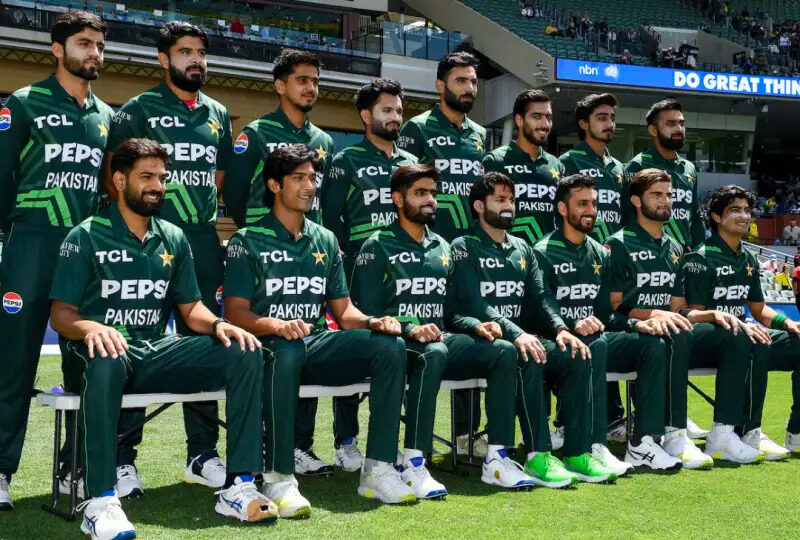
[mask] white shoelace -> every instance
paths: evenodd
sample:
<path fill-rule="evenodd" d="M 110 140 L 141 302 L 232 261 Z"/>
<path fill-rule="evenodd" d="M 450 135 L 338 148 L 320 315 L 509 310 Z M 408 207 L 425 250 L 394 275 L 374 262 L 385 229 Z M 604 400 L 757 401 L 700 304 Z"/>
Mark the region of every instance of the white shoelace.
<path fill-rule="evenodd" d="M 209 472 L 213 473 L 220 472 L 224 474 L 226 471 L 226 466 L 219 457 L 214 457 L 209 459 L 204 463 L 203 468 L 207 466 L 209 467 Z"/>
<path fill-rule="evenodd" d="M 105 501 L 102 511 L 100 515 L 110 520 L 127 520 L 127 518 L 122 510 L 120 500 L 115 497 L 99 497 L 97 498 L 89 499 L 80 503 L 76 507 L 76 511 L 82 511 L 91 504 L 96 501 Z"/>
<path fill-rule="evenodd" d="M 349 445 L 345 445 L 340 447 L 345 455 L 346 458 L 353 460 L 359 460 L 362 458 L 361 453 L 356 443 L 353 443 Z"/>
<path fill-rule="evenodd" d="M 124 465 L 117 468 L 118 479 L 119 478 L 130 476 L 137 476 L 137 472 L 136 468 L 132 465 Z"/>
<path fill-rule="evenodd" d="M 296 452 L 300 455 L 295 460 L 305 460 L 309 466 L 313 468 L 317 468 L 322 467 L 328 465 L 317 457 L 308 451 L 297 449 Z"/>

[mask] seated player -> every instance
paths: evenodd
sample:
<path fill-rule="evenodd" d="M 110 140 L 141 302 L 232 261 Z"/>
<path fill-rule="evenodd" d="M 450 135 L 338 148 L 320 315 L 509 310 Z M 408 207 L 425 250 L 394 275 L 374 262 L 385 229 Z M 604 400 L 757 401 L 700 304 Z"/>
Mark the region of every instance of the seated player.
<path fill-rule="evenodd" d="M 800 450 L 800 330 L 798 324 L 765 305 L 760 280 L 760 268 L 754 255 L 740 243 L 748 231 L 755 199 L 752 193 L 734 185 L 719 188 L 712 193 L 709 202 L 708 226 L 713 232 L 701 249 L 686 256 L 685 269 L 686 301 L 695 309 L 713 309 L 730 313 L 750 335 L 756 350 L 752 367 L 752 396 L 748 401 L 749 420 L 737 429 L 743 443 L 762 452 L 767 460 L 778 460 L 788 458 L 791 451 Z M 761 431 L 761 419 L 767 387 L 767 375 L 770 370 L 791 371 L 793 402 L 786 435 L 786 448 L 780 446 Z M 728 438 L 727 428 L 715 426 L 707 440 L 706 451 L 716 458 L 718 451 L 724 453 L 724 439 Z M 745 306 L 758 324 L 745 323 Z"/>
<path fill-rule="evenodd" d="M 649 322 L 630 319 L 610 310 L 608 287 L 608 251 L 590 236 L 598 213 L 596 181 L 587 175 L 575 174 L 558 181 L 555 197 L 557 211 L 561 218 L 558 228 L 537 243 L 533 249 L 543 273 L 545 287 L 556 297 L 562 318 L 570 329 L 588 344 L 603 343 L 604 347 L 592 347 L 592 392 L 591 406 L 592 454 L 619 476 L 626 475 L 635 465 L 661 470 L 679 470 L 682 462 L 668 454 L 656 443 L 664 433 L 666 353 L 666 344 L 662 338 L 651 335 L 654 331 Z M 606 372 L 637 372 L 634 398 L 637 414 L 634 432 L 623 462 L 614 456 L 606 446 L 607 396 Z"/>
<path fill-rule="evenodd" d="M 135 538 L 135 530 L 125 516 L 115 492 L 117 455 L 116 434 L 123 393 L 189 393 L 226 389 L 228 471 L 225 485 L 217 492 L 216 513 L 251 523 L 276 518 L 278 509 L 255 488 L 252 473 L 261 469 L 259 437 L 263 357 L 258 339 L 214 315 L 202 304 L 188 241 L 181 229 L 155 216 L 163 204 L 169 155 L 158 143 L 145 139 L 128 139 L 119 146 L 111 161 L 112 179 L 120 200 L 71 230 L 61 247 L 52 289 L 51 324 L 66 341 L 67 355 L 62 359 L 65 381 L 80 381 L 80 388 L 66 388 L 81 393 L 80 423 L 86 501 L 79 506 L 84 510 L 81 531 L 95 539 Z M 205 335 L 179 338 L 163 334 L 173 305 L 192 331 Z"/>
<path fill-rule="evenodd" d="M 752 355 L 752 345 L 745 332 L 741 331 L 736 317 L 722 311 L 694 309 L 686 305 L 682 276 L 683 250 L 664 230 L 664 225 L 672 216 L 672 183 L 669 174 L 659 169 L 644 169 L 632 177 L 630 188 L 631 203 L 636 213 L 636 222 L 615 233 L 605 243 L 610 249 L 610 298 L 612 307 L 626 317 L 648 321 L 657 334 L 665 338 L 668 347 L 665 434 L 661 447 L 672 456 L 681 459 L 684 469 L 712 468 L 714 459 L 697 448 L 686 432 L 688 370 L 692 367 L 717 367 L 714 419 L 719 433 L 725 433 L 715 451 L 721 459 L 749 464 L 761 458 L 761 453 L 743 443 L 733 431 L 734 426 L 744 424 L 749 418 L 746 408 L 751 383 L 747 377 Z"/>
<path fill-rule="evenodd" d="M 316 175 L 321 166 L 315 152 L 298 143 L 274 151 L 267 157 L 262 174 L 266 187 L 264 205 L 272 210 L 258 222 L 237 232 L 228 243 L 224 287 L 225 313 L 229 320 L 263 339 L 266 364 L 263 389 L 264 449 L 263 493 L 278 505 L 281 517 L 307 516 L 311 510 L 310 502 L 300 494 L 295 476 L 294 443 L 295 416 L 300 384 L 347 385 L 370 378 L 370 418 L 365 461 L 358 490 L 360 495 L 387 503 L 403 503 L 416 501 L 413 490 L 403 482 L 393 465 L 396 455 L 405 376 L 405 350 L 398 321 L 390 317 L 369 317 L 355 307 L 349 297 L 338 243 L 333 233 L 306 218 L 316 195 Z M 328 332 L 324 316 L 326 302 L 341 330 Z"/>
<path fill-rule="evenodd" d="M 564 487 L 580 480 L 595 483 L 615 480 L 617 475 L 591 454 L 589 415 L 591 350 L 570 332 L 560 316 L 553 296 L 543 288 L 542 274 L 531 248 L 525 241 L 508 233 L 515 218 L 514 182 L 503 173 L 489 172 L 476 180 L 470 191 L 470 208 L 477 222 L 469 234 L 456 239 L 453 244 L 455 267 L 454 282 L 459 313 L 475 318 L 479 322 L 493 321 L 500 326 L 504 338 L 512 341 L 517 349 L 518 387 L 518 407 L 523 436 L 528 451 L 525 470 L 536 484 L 551 487 Z M 552 455 L 544 402 L 544 379 L 560 389 L 565 428 L 564 463 Z M 553 341 L 536 338 L 536 334 L 550 336 Z"/>
<path fill-rule="evenodd" d="M 397 221 L 372 235 L 363 245 L 355 262 L 353 278 L 354 300 L 365 311 L 393 316 L 402 321 L 408 359 L 409 389 L 406 404 L 406 424 L 402 468 L 403 480 L 413 488 L 418 498 L 440 498 L 447 494 L 445 487 L 431 477 L 425 466 L 424 453 L 432 452 L 432 437 L 437 394 L 442 379 L 487 378 L 486 405 L 488 420 L 488 453 L 482 464 L 482 482 L 507 488 L 524 488 L 532 486 L 532 481 L 507 454 L 505 448 L 514 445 L 514 389 L 516 374 L 516 351 L 511 343 L 500 339 L 500 328 L 496 323 L 454 318 L 451 308 L 453 263 L 450 245 L 427 226 L 435 221 L 438 171 L 433 165 L 414 164 L 398 168 L 391 176 L 390 187 L 392 199 L 397 212 Z M 446 332 L 441 321 L 446 321 L 451 328 L 463 333 Z"/>

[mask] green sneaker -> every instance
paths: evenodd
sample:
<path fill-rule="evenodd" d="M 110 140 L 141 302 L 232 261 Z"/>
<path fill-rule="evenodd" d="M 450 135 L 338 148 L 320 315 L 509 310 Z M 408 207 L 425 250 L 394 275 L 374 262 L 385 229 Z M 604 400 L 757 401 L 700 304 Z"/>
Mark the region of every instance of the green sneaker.
<path fill-rule="evenodd" d="M 601 483 L 605 482 L 612 483 L 616 481 L 617 475 L 609 469 L 599 460 L 593 456 L 589 451 L 576 457 L 564 457 L 564 465 L 567 470 L 573 472 L 582 482 L 597 483 Z"/>
<path fill-rule="evenodd" d="M 526 461 L 524 470 L 526 474 L 530 476 L 535 484 L 550 488 L 561 488 L 569 486 L 578 482 L 579 480 L 578 476 L 565 468 L 563 463 L 549 452 L 541 452 L 536 454 L 533 458 Z"/>

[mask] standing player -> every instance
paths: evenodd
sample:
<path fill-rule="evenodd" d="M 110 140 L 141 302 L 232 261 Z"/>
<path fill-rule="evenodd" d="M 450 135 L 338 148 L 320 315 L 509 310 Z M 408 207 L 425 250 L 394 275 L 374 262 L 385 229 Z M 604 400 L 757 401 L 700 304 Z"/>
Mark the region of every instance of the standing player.
<path fill-rule="evenodd" d="M 713 459 L 699 450 L 687 435 L 686 426 L 688 371 L 690 367 L 703 367 L 717 364 L 715 422 L 731 428 L 725 439 L 720 458 L 748 464 L 760 458 L 760 452 L 746 445 L 732 432 L 733 426 L 742 424 L 749 418 L 746 409 L 749 382 L 747 376 L 751 363 L 751 344 L 745 332 L 740 331 L 736 318 L 722 311 L 693 309 L 687 306 L 681 276 L 683 259 L 682 248 L 663 230 L 672 213 L 671 179 L 665 171 L 646 168 L 632 177 L 630 188 L 632 204 L 636 211 L 636 223 L 625 227 L 610 237 L 606 244 L 610 249 L 610 296 L 612 308 L 627 317 L 648 321 L 667 342 L 667 411 L 662 446 L 670 455 L 680 458 L 685 468 L 711 468 Z"/>
<path fill-rule="evenodd" d="M 350 280 L 355 259 L 364 241 L 380 228 L 394 221 L 396 214 L 390 198 L 390 176 L 398 167 L 418 162 L 416 158 L 395 145 L 403 119 L 403 93 L 399 82 L 387 79 L 377 79 L 361 87 L 356 96 L 356 108 L 365 127 L 365 137 L 360 143 L 346 148 L 334 156 L 322 186 L 321 202 L 322 224 L 336 235 L 343 252 L 343 261 L 346 280 Z M 361 467 L 363 459 L 357 445 L 358 423 L 358 396 L 334 399 L 334 424 L 336 453 L 334 465 L 353 472 Z"/>
<path fill-rule="evenodd" d="M 358 382 L 370 376 L 370 417 L 366 455 L 358 491 L 360 495 L 390 503 L 415 502 L 415 496 L 394 468 L 405 379 L 405 347 L 399 337 L 400 323 L 391 317 L 365 315 L 350 302 L 338 243 L 334 235 L 305 216 L 313 202 L 316 190 L 316 172 L 322 167 L 314 152 L 303 145 L 292 145 L 272 152 L 264 165 L 265 204 L 273 210 L 257 224 L 238 231 L 229 242 L 226 261 L 225 313 L 233 321 L 263 338 L 267 353 L 264 383 L 264 493 L 278 504 L 281 518 L 309 515 L 312 506 L 297 490 L 293 452 L 295 419 L 300 384 L 343 385 Z M 343 331 L 328 331 L 320 320 L 326 303 Z"/>
<path fill-rule="evenodd" d="M 486 132 L 484 128 L 468 118 L 476 99 L 478 83 L 477 73 L 478 59 L 468 52 L 455 52 L 447 55 L 438 62 L 436 88 L 440 96 L 439 103 L 430 110 L 411 119 L 401 129 L 398 145 L 418 158 L 420 163 L 433 165 L 440 171 L 440 185 L 437 197 L 437 214 L 433 230 L 449 242 L 470 230 L 473 224 L 468 199 L 472 184 L 483 172 L 482 160 L 485 154 Z M 477 430 L 480 422 L 480 403 L 475 399 L 473 410 L 473 426 L 469 426 L 469 391 L 456 391 L 456 427 L 458 453 L 468 454 L 469 433 Z M 478 437 L 473 445 L 474 454 L 482 457 L 486 455 L 486 440 Z"/>
<path fill-rule="evenodd" d="M 524 240 L 531 246 L 555 228 L 554 197 L 558 180 L 562 175 L 564 168 L 557 158 L 543 149 L 553 125 L 551 100 L 549 96 L 540 90 L 526 90 L 517 96 L 513 108 L 513 118 L 518 131 L 517 139 L 509 144 L 496 149 L 485 157 L 483 163 L 486 170 L 500 172 L 512 178 L 515 184 L 515 218 L 510 232 Z"/>
<path fill-rule="evenodd" d="M 130 138 L 147 138 L 160 143 L 170 155 L 172 167 L 168 174 L 164 204 L 159 217 L 181 227 L 188 240 L 195 260 L 195 272 L 204 305 L 216 315 L 220 314 L 221 306 L 215 298 L 223 280 L 223 266 L 219 241 L 215 228 L 218 208 L 217 199 L 231 155 L 231 121 L 226 107 L 199 91 L 206 82 L 208 37 L 203 29 L 185 22 L 170 22 L 161 29 L 157 45 L 159 61 L 165 72 L 165 82 L 129 100 L 116 114 L 110 135 L 109 149 L 112 155 L 121 142 Z M 185 428 L 187 436 L 187 464 L 184 480 L 218 488 L 225 482 L 225 467 L 216 450 L 219 426 L 210 419 L 218 416 L 217 402 L 206 402 L 183 406 Z M 117 496 L 124 497 L 143 492 L 134 463 L 136 452 L 133 442 L 127 442 L 119 451 Z M 176 332 L 182 336 L 194 334 L 181 317 L 176 317 Z M 121 424 L 136 421 L 137 413 L 125 412 Z M 134 440 L 141 442 L 141 428 Z M 198 413 L 194 407 L 201 407 L 204 414 Z"/>
<path fill-rule="evenodd" d="M 277 507 L 255 489 L 253 473 L 260 469 L 259 436 L 263 358 L 258 339 L 214 315 L 202 304 L 188 242 L 181 229 L 156 217 L 164 200 L 169 157 L 158 143 L 145 139 L 129 139 L 118 147 L 111 164 L 113 183 L 119 201 L 72 229 L 62 244 L 51 290 L 53 328 L 67 341 L 62 363 L 66 384 L 73 381 L 81 397 L 80 421 L 86 496 L 81 531 L 95 540 L 134 538 L 136 533 L 122 510 L 115 490 L 117 454 L 116 437 L 123 393 L 227 391 L 228 456 L 232 472 L 225 477 L 215 508 L 216 512 L 248 523 L 277 518 Z M 174 308 L 197 335 L 179 339 L 164 333 L 169 314 Z"/>
<path fill-rule="evenodd" d="M 418 498 L 440 498 L 447 494 L 445 487 L 431 477 L 425 466 L 424 453 L 431 451 L 436 400 L 442 378 L 454 379 L 487 378 L 488 453 L 482 465 L 482 482 L 507 488 L 522 488 L 532 485 L 532 481 L 508 456 L 505 449 L 514 444 L 516 352 L 512 344 L 500 338 L 500 326 L 490 320 L 482 324 L 473 319 L 455 321 L 452 299 L 454 259 L 449 244 L 427 227 L 435 219 L 438 170 L 432 165 L 417 164 L 399 168 L 391 177 L 392 200 L 397 210 L 397 221 L 377 232 L 365 242 L 357 259 L 353 277 L 354 299 L 361 309 L 395 317 L 403 323 L 402 331 L 408 355 L 409 387 L 406 411 L 407 422 L 403 458 L 403 479 L 414 491 Z M 449 326 L 464 333 L 446 333 L 442 321 Z"/>
<path fill-rule="evenodd" d="M 475 182 L 470 195 L 471 209 L 478 223 L 469 234 L 455 240 L 452 247 L 455 264 L 454 284 L 459 312 L 480 322 L 494 322 L 500 326 L 504 338 L 513 342 L 517 349 L 518 387 L 516 393 L 523 438 L 528 450 L 525 469 L 536 484 L 552 488 L 563 487 L 579 480 L 595 483 L 615 480 L 616 474 L 593 456 L 590 441 L 590 365 L 592 354 L 589 348 L 570 332 L 559 314 L 554 296 L 544 287 L 541 271 L 531 248 L 525 241 L 508 233 L 514 218 L 514 181 L 502 173 L 488 172 Z M 543 379 L 555 384 L 561 391 L 565 428 L 564 463 L 552 455 L 543 398 Z M 533 334 L 550 336 L 553 340 L 540 340 Z"/>
<path fill-rule="evenodd" d="M 60 244 L 69 230 L 96 211 L 98 200 L 98 183 L 114 111 L 92 93 L 89 82 L 98 78 L 103 62 L 105 26 L 95 14 L 75 11 L 58 15 L 51 30 L 51 50 L 57 61 L 56 73 L 44 80 L 14 92 L 0 111 L 0 146 L 4 154 L 0 162 L 0 226 L 6 234 L 0 271 L 0 294 L 4 303 L 0 315 L 0 348 L 5 356 L 4 368 L 0 374 L 0 508 L 9 511 L 12 507 L 8 484 L 20 461 L 33 385 L 49 314 L 49 290 Z"/>
<path fill-rule="evenodd" d="M 765 305 L 760 282 L 760 267 L 754 255 L 741 244 L 742 238 L 748 234 L 755 198 L 751 192 L 730 184 L 712 192 L 709 203 L 708 224 L 713 233 L 700 249 L 686 256 L 685 273 L 686 300 L 694 309 L 713 309 L 726 312 L 739 319 L 741 325 L 752 333 L 757 353 L 752 366 L 753 392 L 748 409 L 751 416 L 744 426 L 737 426 L 742 442 L 764 453 L 767 460 L 783 459 L 789 457 L 789 449 L 779 446 L 761 431 L 761 418 L 767 386 L 767 374 L 768 370 L 791 371 L 793 402 L 787 428 L 786 443 L 793 451 L 798 448 L 800 428 L 800 344 L 798 324 Z M 715 425 L 708 437 L 706 451 L 714 457 L 722 439 L 726 437 L 724 426 Z M 761 325 L 744 323 L 745 305 Z"/>
<path fill-rule="evenodd" d="M 562 318 L 569 329 L 592 346 L 591 446 L 593 455 L 619 476 L 626 474 L 636 465 L 659 469 L 675 470 L 681 467 L 681 461 L 668 455 L 656 442 L 664 434 L 666 374 L 666 345 L 663 339 L 652 335 L 654 330 L 649 322 L 630 319 L 610 310 L 608 284 L 609 267 L 607 251 L 589 235 L 596 229 L 595 217 L 598 213 L 598 199 L 595 179 L 585 174 L 575 174 L 563 178 L 558 185 L 555 198 L 558 212 L 561 217 L 561 226 L 537 243 L 534 250 L 543 273 L 545 286 L 557 298 Z M 622 463 L 606 447 L 606 372 L 637 372 L 634 400 L 637 410 L 635 432 Z M 606 346 L 593 346 L 599 342 Z"/>
<path fill-rule="evenodd" d="M 296 143 L 301 143 L 316 151 L 318 157 L 323 163 L 323 168 L 318 172 L 317 185 L 319 190 L 324 171 L 332 158 L 334 150 L 332 137 L 311 123 L 308 115 L 318 98 L 321 61 L 311 52 L 285 48 L 274 61 L 273 74 L 275 89 L 279 96 L 279 106 L 277 110 L 249 123 L 234 141 L 232 158 L 223 192 L 223 197 L 228 212 L 239 227 L 254 224 L 270 210 L 263 205 L 265 188 L 260 176 L 267 156 L 275 149 Z M 308 217 L 314 221 L 318 220 L 319 201 L 315 200 Z"/>

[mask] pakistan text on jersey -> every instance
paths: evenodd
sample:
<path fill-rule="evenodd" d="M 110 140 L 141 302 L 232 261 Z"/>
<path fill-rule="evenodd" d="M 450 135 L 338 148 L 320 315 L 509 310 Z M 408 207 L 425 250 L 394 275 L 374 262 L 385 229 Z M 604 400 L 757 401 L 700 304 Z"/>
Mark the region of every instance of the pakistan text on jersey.
<path fill-rule="evenodd" d="M 171 170 L 167 172 L 166 183 L 178 183 L 186 186 L 199 187 L 206 187 L 211 188 L 215 186 L 215 174 L 210 171 L 185 171 Z"/>
<path fill-rule="evenodd" d="M 302 319 L 305 320 L 315 320 L 320 318 L 322 308 L 320 304 L 270 304 L 268 311 L 267 316 L 273 318 L 284 320 Z"/>
<path fill-rule="evenodd" d="M 669 293 L 659 293 L 655 294 L 641 293 L 637 295 L 636 306 L 647 308 L 662 308 L 669 305 L 671 294 Z"/>
<path fill-rule="evenodd" d="M 431 303 L 419 304 L 401 303 L 398 307 L 398 317 L 414 317 L 422 319 L 443 318 L 443 307 L 441 303 Z"/>
<path fill-rule="evenodd" d="M 105 312 L 104 324 L 112 326 L 152 326 L 160 324 L 162 320 L 161 315 L 161 309 L 127 309 L 121 310 L 109 308 Z"/>
<path fill-rule="evenodd" d="M 593 306 L 580 306 L 570 307 L 560 306 L 560 314 L 562 318 L 568 318 L 576 321 L 584 319 L 594 315 Z"/>
<path fill-rule="evenodd" d="M 98 180 L 97 176 L 74 172 L 48 172 L 45 183 L 45 189 L 57 188 L 76 189 L 92 192 L 97 192 Z"/>
<path fill-rule="evenodd" d="M 724 312 L 734 316 L 741 319 L 745 317 L 745 306 L 743 305 L 732 306 L 716 305 L 709 308 L 715 310 Z"/>

